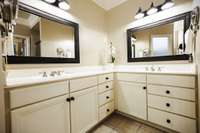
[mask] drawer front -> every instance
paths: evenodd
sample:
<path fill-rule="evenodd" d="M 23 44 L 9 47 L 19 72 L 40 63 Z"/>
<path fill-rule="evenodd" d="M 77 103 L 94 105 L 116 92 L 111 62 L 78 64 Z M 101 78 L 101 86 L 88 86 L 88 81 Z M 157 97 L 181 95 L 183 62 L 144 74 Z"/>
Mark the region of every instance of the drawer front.
<path fill-rule="evenodd" d="M 109 81 L 112 81 L 113 79 L 113 73 L 109 73 L 109 74 L 100 75 L 98 78 L 98 82 L 101 83 Z"/>
<path fill-rule="evenodd" d="M 106 91 L 111 90 L 113 87 L 113 82 L 111 81 L 109 82 L 107 82 L 99 85 L 98 88 L 98 93 L 102 93 Z"/>
<path fill-rule="evenodd" d="M 127 73 L 116 73 L 116 79 L 122 81 L 130 81 L 137 82 L 146 83 L 146 74 L 141 74 Z"/>
<path fill-rule="evenodd" d="M 161 111 L 154 109 L 148 108 L 148 120 L 151 122 L 165 127 L 182 133 L 196 133 L 196 120 L 191 119 L 169 113 Z"/>
<path fill-rule="evenodd" d="M 101 106 L 108 102 L 112 101 L 114 97 L 113 90 L 109 90 L 111 91 L 108 91 L 99 95 L 99 106 Z"/>
<path fill-rule="evenodd" d="M 68 85 L 68 81 L 64 81 L 64 82 L 51 83 L 47 84 L 38 85 L 27 87 L 20 88 L 18 89 L 12 90 L 8 93 L 10 93 L 10 107 L 13 108 L 19 107 L 22 106 L 33 103 L 44 100 L 50 98 L 65 94 L 69 93 Z"/>
<path fill-rule="evenodd" d="M 148 85 L 147 89 L 149 94 L 155 94 L 163 96 L 171 97 L 176 98 L 187 100 L 195 101 L 195 89 L 189 89 L 177 87 L 162 86 L 156 85 Z"/>
<path fill-rule="evenodd" d="M 153 84 L 168 85 L 175 86 L 184 87 L 191 88 L 195 88 L 195 76 L 185 76 L 169 75 L 160 75 L 150 74 L 148 75 L 147 76 L 147 83 L 150 84 L 148 83 Z"/>
<path fill-rule="evenodd" d="M 174 113 L 186 116 L 193 118 L 197 118 L 196 117 L 195 102 L 191 102 L 180 100 L 169 98 L 157 96 L 152 95 L 148 95 L 148 106 L 163 110 Z"/>
<path fill-rule="evenodd" d="M 84 89 L 98 85 L 97 84 L 97 77 L 95 76 L 93 77 L 82 78 L 70 80 L 70 92 L 74 92 Z"/>
<path fill-rule="evenodd" d="M 105 105 L 99 108 L 99 121 L 103 120 L 105 118 L 109 115 L 114 111 L 114 102 L 109 102 L 111 103 L 108 103 Z"/>

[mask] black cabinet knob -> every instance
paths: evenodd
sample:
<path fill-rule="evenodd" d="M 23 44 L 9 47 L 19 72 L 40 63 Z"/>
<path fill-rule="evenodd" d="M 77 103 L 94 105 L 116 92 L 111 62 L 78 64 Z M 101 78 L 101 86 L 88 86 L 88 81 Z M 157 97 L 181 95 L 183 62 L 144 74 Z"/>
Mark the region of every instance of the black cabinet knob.
<path fill-rule="evenodd" d="M 144 90 L 148 89 L 146 88 L 148 87 L 143 87 Z"/>
<path fill-rule="evenodd" d="M 107 80 L 109 80 L 109 77 L 104 78 Z"/>
<path fill-rule="evenodd" d="M 107 109 L 107 112 L 110 112 L 110 109 Z"/>
<path fill-rule="evenodd" d="M 109 99 L 111 97 L 107 96 L 106 99 Z"/>
<path fill-rule="evenodd" d="M 169 107 L 170 107 L 170 103 L 166 103 L 166 106 Z"/>
<path fill-rule="evenodd" d="M 170 91 L 168 90 L 167 89 L 166 94 L 170 94 Z"/>
<path fill-rule="evenodd" d="M 71 101 L 74 101 L 76 99 L 73 97 L 71 97 Z"/>
<path fill-rule="evenodd" d="M 109 88 L 109 86 L 106 86 L 106 88 Z"/>
<path fill-rule="evenodd" d="M 172 122 L 170 121 L 172 120 L 168 119 L 165 121 L 170 124 Z"/>
<path fill-rule="evenodd" d="M 67 98 L 66 101 L 69 102 L 70 102 L 70 98 Z"/>

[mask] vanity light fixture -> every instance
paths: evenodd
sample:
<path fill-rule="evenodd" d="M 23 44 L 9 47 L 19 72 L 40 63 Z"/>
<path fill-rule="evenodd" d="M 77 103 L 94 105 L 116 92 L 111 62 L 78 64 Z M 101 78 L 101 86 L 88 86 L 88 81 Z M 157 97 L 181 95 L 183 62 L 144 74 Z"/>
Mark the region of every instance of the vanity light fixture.
<path fill-rule="evenodd" d="M 145 15 L 143 11 L 142 13 L 142 9 L 141 6 L 136 14 L 135 18 L 138 19 L 143 18 Z"/>
<path fill-rule="evenodd" d="M 151 15 L 157 12 L 158 12 L 158 8 L 156 7 L 154 7 L 154 3 L 152 1 L 150 8 L 147 12 L 148 15 Z"/>
<path fill-rule="evenodd" d="M 57 1 L 55 0 L 43 0 L 49 3 L 55 3 Z"/>
<path fill-rule="evenodd" d="M 174 6 L 176 4 L 172 1 L 174 0 L 165 0 L 164 3 L 157 6 L 154 6 L 154 4 L 152 1 L 150 8 L 147 10 L 142 11 L 142 10 L 141 6 L 135 16 L 135 19 L 140 19 L 147 16 L 154 14 L 163 10 L 169 9 L 170 8 Z"/>
<path fill-rule="evenodd" d="M 174 2 L 171 0 L 165 0 L 165 1 L 161 8 L 163 10 L 170 8 L 174 6 Z"/>
<path fill-rule="evenodd" d="M 68 1 L 69 0 L 41 0 L 48 3 L 61 9 L 65 10 L 69 10 L 70 9 L 70 5 Z"/>

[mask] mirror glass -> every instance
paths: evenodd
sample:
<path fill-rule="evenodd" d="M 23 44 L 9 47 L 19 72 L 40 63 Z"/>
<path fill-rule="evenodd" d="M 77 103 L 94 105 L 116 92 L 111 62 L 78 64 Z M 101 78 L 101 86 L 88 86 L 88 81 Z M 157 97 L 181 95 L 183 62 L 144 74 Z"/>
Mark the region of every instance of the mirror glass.
<path fill-rule="evenodd" d="M 186 46 L 184 39 L 184 20 L 180 20 L 175 22 L 174 22 L 158 26 L 154 26 L 156 27 L 146 29 L 134 31 L 131 34 L 131 51 L 132 55 L 131 56 L 132 58 L 151 57 L 168 56 L 186 54 L 190 54 L 191 52 L 190 46 Z"/>
<path fill-rule="evenodd" d="M 75 45 L 74 28 L 71 26 L 63 24 L 44 18 L 29 13 L 24 11 L 20 10 L 18 16 L 18 18 L 16 22 L 17 23 L 14 30 L 13 40 L 7 47 L 9 56 L 24 56 L 41 57 L 45 57 L 66 58 L 75 58 Z"/>

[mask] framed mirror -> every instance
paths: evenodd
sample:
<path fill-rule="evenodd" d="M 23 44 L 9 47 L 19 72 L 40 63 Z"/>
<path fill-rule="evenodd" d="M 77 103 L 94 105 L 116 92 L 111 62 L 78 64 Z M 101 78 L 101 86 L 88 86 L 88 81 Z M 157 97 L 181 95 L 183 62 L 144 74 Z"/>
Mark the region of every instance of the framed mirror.
<path fill-rule="evenodd" d="M 190 26 L 190 18 L 191 12 L 187 12 L 187 13 L 182 14 L 153 23 L 144 26 L 132 28 L 127 30 L 127 46 L 128 58 L 128 62 L 138 62 L 159 61 L 163 61 L 182 60 L 188 60 L 192 58 L 192 48 L 191 44 L 186 44 L 185 41 L 185 33 Z"/>
<path fill-rule="evenodd" d="M 52 63 L 80 63 L 79 46 L 79 26 L 78 24 L 52 15 L 34 8 L 24 4 L 20 3 L 20 6 L 18 16 L 15 27 L 13 36 L 11 40 L 12 40 L 7 46 L 7 60 L 8 64 L 29 64 Z"/>

